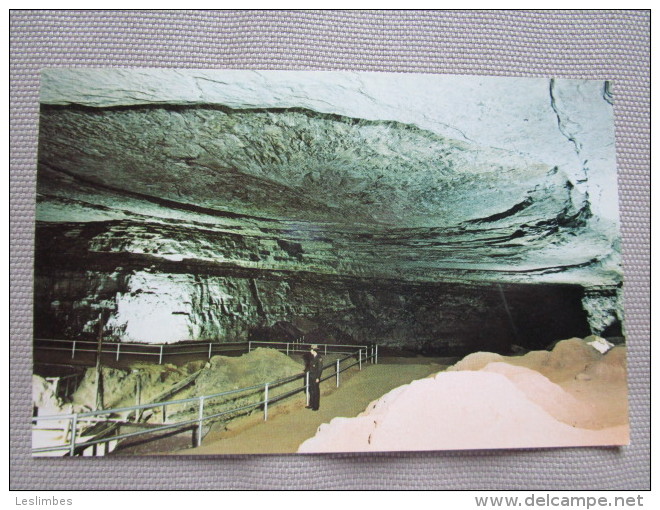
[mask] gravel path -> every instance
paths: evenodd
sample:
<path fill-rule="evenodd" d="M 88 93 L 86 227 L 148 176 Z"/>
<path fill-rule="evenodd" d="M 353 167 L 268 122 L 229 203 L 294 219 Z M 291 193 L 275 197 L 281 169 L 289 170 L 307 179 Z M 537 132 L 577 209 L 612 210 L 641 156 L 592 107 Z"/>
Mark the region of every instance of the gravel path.
<path fill-rule="evenodd" d="M 340 387 L 336 389 L 334 378 L 322 383 L 321 388 L 322 394 L 320 411 L 305 409 L 304 393 L 299 397 L 293 397 L 290 403 L 280 404 L 269 409 L 269 418 L 267 422 L 263 422 L 263 414 L 253 415 L 234 422 L 227 427 L 217 424 L 205 437 L 201 447 L 174 452 L 175 454 L 198 455 L 264 453 L 295 453 L 302 442 L 315 435 L 319 426 L 338 416 L 353 417 L 364 411 L 368 404 L 394 388 L 428 376 L 444 369 L 450 364 L 450 360 L 439 358 L 408 358 L 400 360 L 383 358 L 378 365 L 365 365 L 361 371 L 355 369 L 348 373 L 341 373 Z"/>

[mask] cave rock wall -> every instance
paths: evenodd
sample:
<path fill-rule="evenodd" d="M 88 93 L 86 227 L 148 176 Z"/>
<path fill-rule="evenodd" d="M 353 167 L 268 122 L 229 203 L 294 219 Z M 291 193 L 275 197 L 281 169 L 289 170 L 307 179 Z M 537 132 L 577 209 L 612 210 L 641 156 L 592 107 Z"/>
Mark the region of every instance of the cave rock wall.
<path fill-rule="evenodd" d="M 621 278 L 611 88 L 605 81 L 508 79 L 348 73 L 304 73 L 81 69 L 44 72 L 40 123 L 35 250 L 35 336 L 76 338 L 96 334 L 101 313 L 104 333 L 118 340 L 157 343 L 189 339 L 227 341 L 302 335 L 351 343 L 375 343 L 424 352 L 506 351 L 513 344 L 537 349 L 559 339 L 622 330 Z"/>

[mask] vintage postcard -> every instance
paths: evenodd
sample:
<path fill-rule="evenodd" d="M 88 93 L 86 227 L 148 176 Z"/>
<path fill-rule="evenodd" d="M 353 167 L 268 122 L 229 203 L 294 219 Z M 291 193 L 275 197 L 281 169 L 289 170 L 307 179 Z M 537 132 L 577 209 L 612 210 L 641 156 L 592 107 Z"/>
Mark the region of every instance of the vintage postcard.
<path fill-rule="evenodd" d="M 38 160 L 34 292 L 33 456 L 367 452 L 625 445 L 630 441 L 612 87 L 607 81 L 379 73 L 141 69 L 47 69 L 42 72 Z"/>

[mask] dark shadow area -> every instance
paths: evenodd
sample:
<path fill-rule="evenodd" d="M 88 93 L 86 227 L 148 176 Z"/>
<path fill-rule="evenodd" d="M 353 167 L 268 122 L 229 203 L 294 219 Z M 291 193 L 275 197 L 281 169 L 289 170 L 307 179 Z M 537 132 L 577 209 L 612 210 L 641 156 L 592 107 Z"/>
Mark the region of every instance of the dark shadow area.
<path fill-rule="evenodd" d="M 126 456 L 131 455 L 145 455 L 164 452 L 181 450 L 193 447 L 197 445 L 197 426 L 188 425 L 183 427 L 167 431 L 148 433 L 132 438 L 122 440 L 111 454 L 112 455 Z M 124 433 L 131 432 L 136 427 L 125 426 L 121 432 Z M 203 433 L 208 431 L 208 427 L 205 425 Z"/>

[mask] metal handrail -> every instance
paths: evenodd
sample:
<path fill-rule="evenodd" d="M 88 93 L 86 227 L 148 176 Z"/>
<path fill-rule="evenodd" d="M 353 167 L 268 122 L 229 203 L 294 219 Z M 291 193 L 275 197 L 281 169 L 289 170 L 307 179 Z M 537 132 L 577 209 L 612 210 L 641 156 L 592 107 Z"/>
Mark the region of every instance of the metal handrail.
<path fill-rule="evenodd" d="M 300 340 L 287 342 L 259 341 L 237 342 L 212 342 L 187 340 L 181 342 L 160 344 L 110 341 L 104 341 L 100 353 L 105 354 L 114 354 L 117 361 L 121 355 L 158 356 L 161 365 L 165 355 L 205 354 L 210 358 L 214 352 L 232 350 L 231 347 L 246 347 L 249 353 L 252 345 L 264 345 L 270 347 L 276 345 L 285 345 L 287 354 L 291 352 L 304 352 L 305 350 L 298 347 L 314 345 L 311 343 L 305 343 Z M 35 338 L 34 343 L 44 342 L 70 344 L 70 348 L 46 346 L 40 348 L 55 351 L 71 351 L 72 360 L 77 352 L 99 352 L 97 341 L 87 340 L 51 339 Z M 362 345 L 328 344 L 322 344 L 324 348 L 324 354 L 328 353 L 328 346 L 332 349 L 349 347 L 360 348 L 367 350 L 368 346 Z M 188 347 L 203 347 L 202 351 L 198 349 L 182 351 L 180 349 Z M 350 351 L 343 351 L 331 350 L 336 354 L 348 353 Z M 78 347 L 81 345 L 90 345 L 89 349 Z M 125 350 L 133 347 L 139 350 Z M 149 352 L 149 350 L 156 350 L 156 352 Z"/>
<path fill-rule="evenodd" d="M 109 409 L 59 415 L 39 416 L 31 418 L 34 424 L 41 421 L 70 420 L 71 439 L 68 444 L 57 446 L 32 448 L 33 454 L 69 450 L 69 455 L 74 456 L 76 449 L 85 449 L 94 445 L 174 428 L 180 428 L 197 423 L 197 446 L 201 445 L 203 423 L 208 420 L 247 409 L 263 406 L 264 410 L 264 420 L 268 417 L 268 405 L 277 402 L 295 394 L 304 391 L 309 394 L 309 382 L 300 388 L 288 391 L 279 395 L 269 396 L 269 390 L 302 378 L 306 379 L 306 372 L 269 382 L 213 394 L 161 402 L 145 404 Z M 126 413 L 127 420 L 134 410 L 138 417 L 138 412 L 146 409 L 163 408 L 163 420 L 165 420 L 165 407 L 184 404 L 198 402 L 198 418 L 163 425 L 147 430 L 115 435 L 98 439 L 94 439 L 76 443 L 77 428 L 79 423 L 87 418 L 116 414 Z M 265 396 L 263 400 L 205 416 L 203 412 L 204 402 L 216 398 L 245 393 L 263 388 Z M 323 370 L 335 365 L 335 373 L 322 378 L 321 382 L 336 376 L 337 388 L 339 384 L 339 374 L 358 364 L 361 370 L 362 361 L 377 361 L 377 345 L 369 356 L 368 346 L 354 346 L 359 348 L 357 352 L 358 360 L 341 369 L 340 364 L 356 355 L 355 351 L 340 359 L 324 365 Z M 364 359 L 361 351 L 365 350 Z M 225 404 L 233 399 L 228 399 Z M 280 344 L 284 342 L 273 342 Z"/>
<path fill-rule="evenodd" d="M 232 347 L 246 348 L 248 342 L 222 342 L 190 341 L 162 344 L 108 341 L 103 342 L 102 354 L 114 354 L 117 361 L 121 355 L 158 356 L 160 365 L 165 355 L 207 354 L 209 360 L 213 353 L 234 350 Z M 41 343 L 40 349 L 55 351 L 70 351 L 72 360 L 77 353 L 84 352 L 98 352 L 98 341 L 84 340 L 34 338 L 35 345 Z M 67 344 L 71 347 L 62 347 L 43 345 L 44 343 Z M 181 348 L 194 348 L 203 347 L 203 349 L 197 349 L 182 351 Z"/>
<path fill-rule="evenodd" d="M 248 351 L 250 351 L 253 345 L 261 345 L 272 346 L 276 345 L 297 346 L 307 346 L 307 349 L 289 349 L 293 352 L 304 352 L 309 350 L 312 345 L 318 345 L 314 342 L 286 341 L 248 341 Z M 353 348 L 368 349 L 369 346 L 365 345 L 341 344 L 325 344 L 320 344 L 324 349 L 324 354 L 328 354 L 327 347 L 334 348 L 336 347 L 341 348 Z M 340 351 L 330 351 L 330 353 L 343 353 Z"/>

